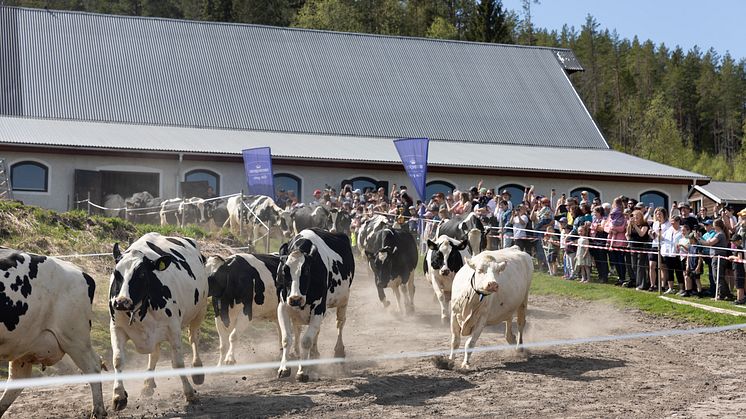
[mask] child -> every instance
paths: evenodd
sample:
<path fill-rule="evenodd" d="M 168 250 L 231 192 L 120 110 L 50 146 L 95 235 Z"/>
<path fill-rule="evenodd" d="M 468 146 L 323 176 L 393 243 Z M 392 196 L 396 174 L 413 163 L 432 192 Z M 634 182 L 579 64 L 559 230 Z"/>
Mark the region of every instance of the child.
<path fill-rule="evenodd" d="M 579 226 L 578 232 L 579 234 L 578 245 L 576 260 L 577 267 L 580 272 L 581 278 L 581 282 L 586 283 L 590 282 L 591 268 L 594 259 L 591 257 L 589 245 L 589 228 L 586 224 Z"/>
<path fill-rule="evenodd" d="M 564 228 L 561 237 L 561 244 L 564 254 L 564 266 L 563 264 L 564 279 L 570 280 L 574 279 L 574 261 L 576 253 L 576 246 L 573 238 L 571 235 L 572 225 L 568 224 Z"/>
<path fill-rule="evenodd" d="M 693 232 L 688 234 L 689 245 L 687 250 L 685 270 L 685 288 L 686 290 L 682 296 L 686 297 L 695 295 L 699 297 L 703 297 L 700 276 L 702 272 L 703 260 L 701 247 L 698 244 L 698 239 L 695 233 Z M 696 283 L 696 294 L 694 291 L 694 286 Z"/>
<path fill-rule="evenodd" d="M 559 246 L 556 238 L 554 233 L 554 229 L 552 225 L 548 226 L 548 227 L 544 236 L 544 248 L 548 264 L 549 274 L 552 276 L 556 276 L 557 272 L 557 268 L 556 263 L 558 251 Z"/>

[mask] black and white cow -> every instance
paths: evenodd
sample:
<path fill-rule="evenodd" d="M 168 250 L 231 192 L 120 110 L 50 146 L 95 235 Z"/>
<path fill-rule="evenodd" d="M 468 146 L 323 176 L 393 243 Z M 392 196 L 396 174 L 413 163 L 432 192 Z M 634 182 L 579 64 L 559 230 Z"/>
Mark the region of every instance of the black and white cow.
<path fill-rule="evenodd" d="M 337 341 L 335 347 L 335 357 L 345 357 L 345 350 L 342 337 L 342 333 L 345 322 L 350 288 L 355 273 L 355 264 L 349 238 L 342 233 L 333 233 L 316 228 L 301 231 L 289 244 L 284 244 L 280 249 L 280 261 L 276 282 L 279 303 L 277 308 L 283 351 L 278 376 L 282 378 L 290 375 L 290 370 L 287 366 L 288 350 L 292 343 L 290 331 L 303 325 L 309 325 L 301 340 L 300 359 L 319 358 L 317 343 L 321 324 L 327 309 L 336 308 Z M 297 372 L 297 379 L 302 382 L 308 381 L 308 376 L 301 365 Z"/>
<path fill-rule="evenodd" d="M 172 351 L 172 367 L 184 368 L 181 329 L 187 326 L 193 353 L 192 367 L 203 366 L 198 351 L 200 326 L 205 316 L 207 307 L 208 281 L 203 258 L 195 241 L 189 238 L 169 237 L 149 232 L 136 241 L 123 254 L 116 243 L 113 250 L 116 265 L 110 281 L 110 327 L 115 373 L 121 373 L 123 367 L 126 341 L 132 340 L 138 353 L 149 354 L 148 371 L 154 370 L 159 357 L 161 342 L 168 341 Z M 113 406 L 116 411 L 126 407 L 128 397 L 121 380 L 117 377 L 113 391 Z M 182 386 L 187 401 L 196 401 L 196 395 L 187 378 L 181 376 Z M 141 393 L 145 396 L 151 396 L 156 386 L 154 380 L 146 379 Z M 204 375 L 191 376 L 195 384 L 202 384 Z"/>
<path fill-rule="evenodd" d="M 352 218 L 350 214 L 346 209 L 342 209 L 332 208 L 330 211 L 330 232 L 340 232 L 350 237 L 351 229 Z"/>
<path fill-rule="evenodd" d="M 215 323 L 220 339 L 220 357 L 218 361 L 219 366 L 223 364 L 231 365 L 235 364 L 234 345 L 237 338 L 237 326 L 245 318 L 251 319 L 255 318 L 275 321 L 277 317 L 277 308 L 278 302 L 275 283 L 280 258 L 276 255 L 238 253 L 225 259 L 220 256 L 212 256 L 207 259 L 206 266 L 208 276 L 209 290 L 215 315 Z"/>
<path fill-rule="evenodd" d="M 428 250 L 423 265 L 423 270 L 426 276 L 431 283 L 435 294 L 441 306 L 441 320 L 444 325 L 449 320 L 449 309 L 453 280 L 456 274 L 464 264 L 466 250 L 469 244 L 468 239 L 459 241 L 442 234 L 436 241 L 427 240 Z"/>
<path fill-rule="evenodd" d="M 372 243 L 372 239 L 378 231 L 392 227 L 392 224 L 386 216 L 380 215 L 374 215 L 374 216 L 363 221 L 358 229 L 357 242 L 358 249 L 361 255 L 365 255 L 367 253 L 375 253 L 378 249 Z"/>
<path fill-rule="evenodd" d="M 0 359 L 10 361 L 8 380 L 31 378 L 32 364 L 54 365 L 67 353 L 84 374 L 99 374 L 101 369 L 101 359 L 93 350 L 90 339 L 92 315 L 92 303 L 95 292 L 95 284 L 92 278 L 73 264 L 53 258 L 26 253 L 6 248 L 0 248 Z M 92 416 L 101 418 L 107 415 L 103 402 L 101 383 L 90 383 L 93 402 Z M 4 414 L 23 389 L 6 389 L 0 400 L 0 417 Z M 26 412 L 33 417 L 35 412 Z"/>
<path fill-rule="evenodd" d="M 417 244 L 412 234 L 407 231 L 386 228 L 376 233 L 369 243 L 375 248 L 379 249 L 375 252 L 366 252 L 366 256 L 374 276 L 379 299 L 387 308 L 389 304 L 384 293 L 385 288 L 391 288 L 394 292 L 400 313 L 405 313 L 405 305 L 407 314 L 414 312 L 414 297 L 415 287 L 413 278 L 413 272 L 417 265 L 418 259 Z M 401 285 L 404 296 L 404 302 L 402 303 L 399 291 Z"/>
<path fill-rule="evenodd" d="M 476 255 L 486 248 L 486 239 L 485 228 L 479 217 L 474 213 L 470 213 L 466 215 L 456 215 L 452 218 L 445 221 L 438 226 L 435 237 L 439 237 L 443 235 L 447 236 L 459 241 L 468 240 L 470 252 L 472 256 Z"/>
<path fill-rule="evenodd" d="M 229 218 L 229 214 L 227 208 L 227 199 L 208 199 L 205 203 L 205 216 L 210 224 L 210 228 L 219 229 L 222 227 Z"/>
<path fill-rule="evenodd" d="M 323 205 L 313 206 L 304 205 L 304 206 L 294 208 L 290 211 L 291 227 L 293 233 L 297 235 L 300 231 L 311 228 L 318 228 L 326 230 L 331 230 L 331 213 L 329 209 Z"/>
<path fill-rule="evenodd" d="M 266 230 L 265 226 L 271 229 L 280 225 L 284 210 L 275 204 L 272 198 L 261 195 L 251 195 L 243 196 L 243 204 L 241 201 L 241 195 L 231 197 L 227 199 L 226 207 L 229 215 L 222 227 L 228 227 L 236 234 L 239 230 L 239 224 L 242 219 L 248 223 L 247 231 L 249 241 L 253 240 L 253 237 L 271 233 Z"/>

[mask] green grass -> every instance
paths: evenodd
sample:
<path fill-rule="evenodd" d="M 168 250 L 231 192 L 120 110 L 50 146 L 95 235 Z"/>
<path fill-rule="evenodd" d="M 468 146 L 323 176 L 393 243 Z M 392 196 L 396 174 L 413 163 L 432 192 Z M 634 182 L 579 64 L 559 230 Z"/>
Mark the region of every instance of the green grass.
<path fill-rule="evenodd" d="M 677 304 L 658 298 L 658 293 L 643 292 L 628 288 L 618 287 L 607 284 L 585 284 L 574 281 L 570 281 L 540 273 L 535 273 L 532 282 L 531 293 L 535 295 L 555 295 L 582 300 L 606 302 L 616 307 L 623 308 L 635 308 L 653 315 L 705 325 L 726 325 L 742 323 L 746 322 L 746 318 L 735 316 L 714 313 L 694 307 Z M 683 300 L 739 311 L 731 302 L 715 301 L 705 298 L 689 298 Z"/>

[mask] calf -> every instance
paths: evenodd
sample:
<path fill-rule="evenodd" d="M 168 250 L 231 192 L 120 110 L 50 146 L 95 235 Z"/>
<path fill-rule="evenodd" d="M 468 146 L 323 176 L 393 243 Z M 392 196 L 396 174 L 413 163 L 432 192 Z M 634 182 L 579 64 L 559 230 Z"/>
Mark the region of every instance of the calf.
<path fill-rule="evenodd" d="M 461 336 L 470 336 L 465 345 L 465 354 L 462 367 L 468 369 L 471 351 L 485 326 L 498 324 L 504 320 L 506 341 L 510 344 L 516 344 L 516 339 L 512 327 L 513 315 L 517 317 L 518 333 L 518 344 L 523 344 L 523 333 L 526 321 L 527 305 L 533 270 L 532 258 L 516 246 L 513 247 L 496 251 L 487 251 L 467 261 L 467 265 L 458 272 L 453 283 L 453 301 L 451 315 L 451 345 L 450 360 L 454 360 L 454 351 L 458 348 Z"/>
<path fill-rule="evenodd" d="M 416 243 L 413 236 L 407 231 L 397 230 L 386 228 L 375 234 L 371 241 L 374 247 L 379 249 L 375 252 L 365 252 L 370 267 L 374 274 L 375 283 L 380 301 L 388 308 L 389 303 L 386 299 L 384 289 L 388 287 L 394 291 L 400 313 L 405 313 L 405 305 L 407 314 L 414 312 L 414 296 L 415 288 L 412 274 L 417 265 L 418 256 Z M 404 295 L 404 305 L 400 299 L 399 286 L 402 286 Z"/>
<path fill-rule="evenodd" d="M 456 215 L 452 218 L 445 221 L 439 225 L 436 233 L 436 237 L 440 237 L 441 235 L 445 235 L 459 241 L 468 240 L 470 253 L 472 256 L 477 254 L 486 248 L 486 238 L 484 225 L 478 216 L 474 213 L 470 213 L 466 215 Z"/>
<path fill-rule="evenodd" d="M 441 320 L 444 325 L 449 317 L 448 312 L 451 299 L 451 291 L 453 279 L 456 274 L 464 263 L 464 254 L 468 244 L 468 239 L 458 241 L 442 234 L 434 243 L 431 239 L 427 241 L 428 249 L 423 265 L 423 269 L 424 273 L 432 285 L 435 294 L 441 307 Z"/>
<path fill-rule="evenodd" d="M 284 244 L 280 249 L 280 260 L 276 282 L 279 303 L 277 308 L 283 351 L 278 376 L 282 378 L 290 375 L 290 370 L 287 366 L 288 347 L 292 344 L 291 328 L 299 328 L 301 324 L 309 325 L 301 340 L 300 360 L 319 357 L 317 342 L 321 323 L 328 308 L 336 308 L 337 322 L 337 341 L 335 347 L 335 357 L 345 357 L 345 352 L 342 337 L 342 333 L 345 322 L 350 287 L 354 276 L 355 265 L 349 238 L 341 233 L 331 233 L 321 229 L 314 228 L 302 231 L 288 244 Z M 297 379 L 302 382 L 308 381 L 308 376 L 301 365 L 297 372 Z"/>
<path fill-rule="evenodd" d="M 203 257 L 193 239 L 161 236 L 157 233 L 147 233 L 133 244 L 122 254 L 117 243 L 114 247 L 113 254 L 116 264 L 110 283 L 110 327 L 115 371 L 119 374 L 123 367 L 126 341 L 132 340 L 137 351 L 149 355 L 148 371 L 154 370 L 159 357 L 161 343 L 167 341 L 171 346 L 172 367 L 184 368 L 181 329 L 187 326 L 193 353 L 192 367 L 202 366 L 198 351 L 200 326 L 205 316 L 207 305 L 208 283 Z M 128 396 L 121 379 L 117 378 L 113 390 L 113 405 L 115 410 L 126 408 Z M 183 391 L 188 402 L 196 401 L 196 395 L 186 376 L 181 376 Z M 151 396 L 156 386 L 153 378 L 145 379 L 142 391 L 143 396 Z M 202 384 L 204 375 L 192 375 L 195 384 Z"/>
<path fill-rule="evenodd" d="M 91 277 L 72 264 L 54 258 L 31 254 L 0 247 L 0 359 L 10 361 L 8 381 L 30 378 L 33 364 L 40 364 L 44 367 L 56 364 L 67 353 L 84 374 L 100 374 L 101 359 L 92 349 L 90 338 L 92 316 L 92 303 L 95 292 L 95 283 Z M 92 417 L 105 417 L 106 413 L 103 402 L 101 383 L 90 383 L 93 402 Z M 23 389 L 7 389 L 0 399 L 0 417 L 5 412 Z M 29 410 L 28 415 L 35 415 Z"/>
<path fill-rule="evenodd" d="M 235 364 L 234 345 L 237 338 L 237 325 L 244 317 L 271 320 L 277 320 L 277 295 L 275 287 L 275 280 L 280 259 L 278 255 L 250 254 L 243 253 L 233 255 L 226 259 L 219 256 L 212 256 L 207 259 L 206 266 L 208 276 L 209 290 L 215 315 L 215 323 L 220 339 L 220 357 L 218 361 L 219 366 L 223 364 L 230 365 Z"/>

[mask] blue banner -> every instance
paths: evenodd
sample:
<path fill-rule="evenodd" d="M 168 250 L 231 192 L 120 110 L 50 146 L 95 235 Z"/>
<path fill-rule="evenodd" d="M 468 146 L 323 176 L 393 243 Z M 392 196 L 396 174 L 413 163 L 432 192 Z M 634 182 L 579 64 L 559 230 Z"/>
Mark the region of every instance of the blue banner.
<path fill-rule="evenodd" d="M 252 195 L 264 195 L 274 199 L 274 193 L 273 174 L 271 156 L 271 149 L 268 147 L 262 147 L 243 150 L 243 157 L 248 188 L 248 193 Z"/>
<path fill-rule="evenodd" d="M 403 139 L 393 140 L 399 154 L 405 169 L 411 180 L 421 200 L 426 203 L 426 188 L 427 166 L 429 138 L 409 138 Z"/>

